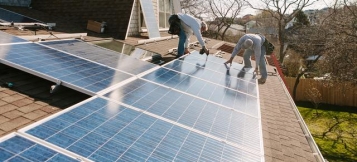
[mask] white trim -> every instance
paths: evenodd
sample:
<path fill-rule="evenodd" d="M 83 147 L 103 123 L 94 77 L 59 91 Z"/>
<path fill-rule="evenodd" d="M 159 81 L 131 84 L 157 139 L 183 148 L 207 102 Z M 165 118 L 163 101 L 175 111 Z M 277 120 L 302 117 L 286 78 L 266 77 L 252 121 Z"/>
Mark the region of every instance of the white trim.
<path fill-rule="evenodd" d="M 176 13 L 182 13 L 181 4 L 180 5 L 180 0 L 173 0 L 173 5 L 175 14 Z"/>

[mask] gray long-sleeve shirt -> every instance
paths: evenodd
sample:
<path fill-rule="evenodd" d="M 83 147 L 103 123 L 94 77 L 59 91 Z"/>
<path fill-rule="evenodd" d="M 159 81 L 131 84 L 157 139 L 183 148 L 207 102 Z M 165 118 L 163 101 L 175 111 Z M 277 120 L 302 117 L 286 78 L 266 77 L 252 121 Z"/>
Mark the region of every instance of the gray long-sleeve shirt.
<path fill-rule="evenodd" d="M 190 40 L 190 35 L 191 37 L 192 33 L 196 36 L 201 46 L 205 46 L 205 42 L 203 40 L 201 33 L 201 20 L 198 19 L 190 15 L 185 14 L 181 13 L 179 13 L 177 14 L 179 18 L 184 24 L 182 24 L 182 27 L 186 35 L 185 47 L 187 48 Z"/>
<path fill-rule="evenodd" d="M 261 35 L 255 34 L 245 34 L 245 35 L 241 37 L 236 45 L 233 50 L 231 57 L 235 57 L 242 48 L 243 44 L 246 41 L 244 40 L 251 39 L 253 41 L 253 45 L 247 49 L 253 50 L 255 55 L 256 60 L 260 60 L 261 54 L 261 47 L 263 44 L 265 40 L 265 37 Z M 256 68 L 258 67 L 259 63 L 259 61 L 256 61 Z"/>

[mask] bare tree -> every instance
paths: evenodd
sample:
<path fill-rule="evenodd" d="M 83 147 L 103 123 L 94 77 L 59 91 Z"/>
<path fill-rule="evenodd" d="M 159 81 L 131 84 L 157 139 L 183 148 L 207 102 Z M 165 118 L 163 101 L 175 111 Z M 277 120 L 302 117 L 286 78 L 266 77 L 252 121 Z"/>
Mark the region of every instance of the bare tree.
<path fill-rule="evenodd" d="M 206 1 L 204 0 L 181 0 L 181 7 L 185 12 L 186 13 L 191 15 L 197 18 L 203 19 L 201 18 L 205 17 L 203 16 L 208 14 L 207 7 Z"/>
<path fill-rule="evenodd" d="M 220 36 L 220 39 L 224 40 L 225 35 L 227 31 L 231 26 L 234 22 L 234 21 L 240 13 L 243 7 L 243 1 L 239 0 L 208 0 L 208 4 L 210 9 L 210 15 L 214 20 L 215 26 L 218 28 L 215 32 L 215 39 L 218 39 Z"/>
<path fill-rule="evenodd" d="M 256 9 L 262 11 L 268 12 L 270 13 L 272 17 L 276 19 L 278 23 L 278 34 L 280 46 L 279 57 L 279 61 L 282 63 L 284 59 L 285 54 L 283 50 L 281 49 L 284 49 L 285 41 L 285 28 L 288 23 L 293 20 L 293 19 L 296 15 L 297 14 L 306 7 L 311 5 L 318 0 L 296 0 L 292 1 L 288 0 L 260 0 L 260 4 L 252 4 L 251 2 L 245 1 L 246 2 L 254 9 Z"/>
<path fill-rule="evenodd" d="M 310 87 L 314 87 L 315 88 L 308 89 L 306 92 L 307 95 L 311 103 L 314 105 L 315 111 L 316 116 L 320 115 L 318 114 L 318 110 L 319 104 L 320 104 L 322 100 L 322 96 L 319 90 L 316 88 L 316 84 L 313 84 L 315 85 Z"/>
<path fill-rule="evenodd" d="M 357 84 L 357 26 L 357 2 L 352 3 L 345 0 L 344 2 L 344 6 L 339 8 L 334 9 L 333 14 L 325 20 L 324 24 L 328 30 L 329 36 L 326 40 L 325 47 L 326 49 L 323 55 L 324 57 L 323 62 L 319 65 L 321 72 L 325 73 L 329 73 L 333 80 L 341 82 L 348 81 L 352 81 Z"/>

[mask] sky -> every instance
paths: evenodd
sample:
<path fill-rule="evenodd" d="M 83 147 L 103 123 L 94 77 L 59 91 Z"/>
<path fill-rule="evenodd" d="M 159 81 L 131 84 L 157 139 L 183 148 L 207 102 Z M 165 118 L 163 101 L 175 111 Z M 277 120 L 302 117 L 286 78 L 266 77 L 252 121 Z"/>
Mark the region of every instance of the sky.
<path fill-rule="evenodd" d="M 334 1 L 335 0 L 319 0 L 317 1 L 312 5 L 308 7 L 304 8 L 304 10 L 313 9 L 321 9 L 323 8 L 332 6 L 332 5 Z M 243 16 L 247 14 L 257 15 L 256 14 L 257 11 L 253 9 L 248 7 L 249 8 L 244 9 L 239 16 Z M 260 3 L 260 0 L 250 0 L 250 3 L 254 4 L 258 4 L 259 1 Z"/>

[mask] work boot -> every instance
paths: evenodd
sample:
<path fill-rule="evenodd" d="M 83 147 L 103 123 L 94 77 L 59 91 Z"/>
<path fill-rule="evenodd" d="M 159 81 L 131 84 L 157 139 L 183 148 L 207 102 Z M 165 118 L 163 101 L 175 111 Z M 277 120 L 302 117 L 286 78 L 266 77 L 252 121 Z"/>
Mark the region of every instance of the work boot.
<path fill-rule="evenodd" d="M 266 82 L 266 78 L 262 78 L 258 79 L 258 84 L 264 84 Z"/>

